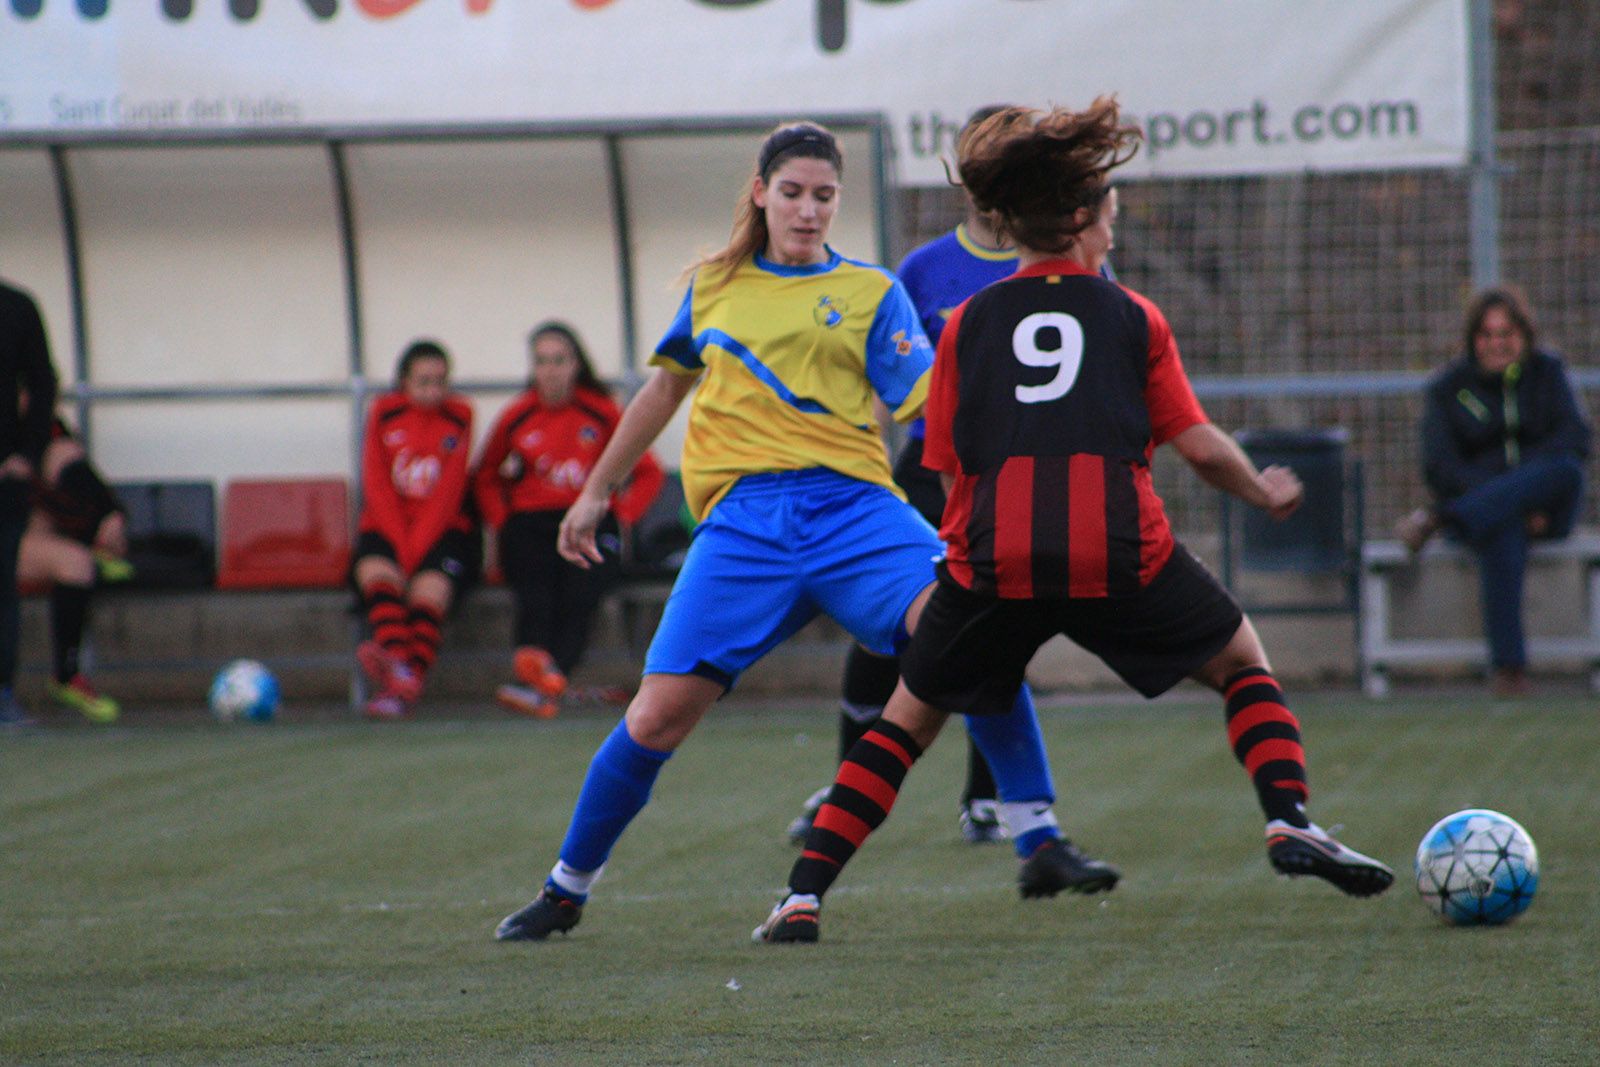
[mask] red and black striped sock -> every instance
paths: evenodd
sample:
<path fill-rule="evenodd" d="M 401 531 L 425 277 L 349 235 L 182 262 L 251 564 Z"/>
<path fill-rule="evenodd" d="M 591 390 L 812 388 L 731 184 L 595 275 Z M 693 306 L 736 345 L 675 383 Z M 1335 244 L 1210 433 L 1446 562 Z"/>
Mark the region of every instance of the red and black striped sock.
<path fill-rule="evenodd" d="M 879 720 L 856 742 L 840 766 L 833 786 L 807 835 L 802 853 L 791 871 L 789 886 L 793 893 L 823 895 L 861 844 L 888 816 L 907 773 L 922 751 L 909 734 L 898 726 Z"/>
<path fill-rule="evenodd" d="M 1229 679 L 1224 688 L 1228 737 L 1236 757 L 1250 775 L 1267 819 L 1281 819 L 1301 828 L 1309 824 L 1302 807 L 1309 796 L 1305 760 L 1298 720 L 1286 706 L 1281 688 L 1266 668 L 1254 667 L 1242 670 Z"/>
<path fill-rule="evenodd" d="M 411 602 L 409 620 L 412 637 L 409 660 L 419 677 L 425 677 L 436 660 L 441 639 L 442 614 L 431 605 L 420 602 Z"/>
<path fill-rule="evenodd" d="M 364 591 L 364 604 L 369 628 L 374 641 L 393 656 L 402 661 L 408 657 L 411 640 L 407 611 L 399 588 L 386 582 L 374 582 Z"/>

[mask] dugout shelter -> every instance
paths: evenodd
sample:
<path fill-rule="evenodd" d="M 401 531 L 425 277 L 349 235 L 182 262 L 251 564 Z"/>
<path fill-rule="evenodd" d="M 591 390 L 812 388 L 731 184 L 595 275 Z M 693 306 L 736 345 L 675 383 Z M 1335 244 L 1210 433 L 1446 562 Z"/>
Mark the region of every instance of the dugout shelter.
<path fill-rule="evenodd" d="M 95 135 L 0 141 L 0 201 L 7 215 L 0 273 L 34 291 L 47 321 L 65 395 L 100 465 L 118 481 L 348 476 L 355 484 L 365 403 L 389 384 L 398 352 L 415 337 L 437 337 L 453 355 L 456 385 L 474 399 L 480 434 L 527 377 L 527 330 L 546 317 L 569 320 L 585 339 L 603 377 L 633 386 L 683 294 L 682 268 L 724 239 L 761 136 L 785 116 L 659 125 L 535 125 L 240 133 L 225 136 Z M 848 197 L 831 242 L 848 255 L 881 261 L 886 251 L 887 162 L 881 118 L 869 115 L 821 115 L 842 136 Z M 661 451 L 676 466 L 676 438 L 668 435 Z"/>

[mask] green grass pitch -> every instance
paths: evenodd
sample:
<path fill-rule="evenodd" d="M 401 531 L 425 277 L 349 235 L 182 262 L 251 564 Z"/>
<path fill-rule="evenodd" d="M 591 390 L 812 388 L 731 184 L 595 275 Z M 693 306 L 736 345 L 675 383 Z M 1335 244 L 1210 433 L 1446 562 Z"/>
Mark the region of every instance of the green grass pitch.
<path fill-rule="evenodd" d="M 953 729 L 912 774 L 895 813 L 829 895 L 819 946 L 753 946 L 748 933 L 770 907 L 794 856 L 782 832 L 801 800 L 831 774 L 834 713 L 829 703 L 767 705 L 735 696 L 718 707 L 667 768 L 572 935 L 542 944 L 496 944 L 494 922 L 529 898 L 552 860 L 589 756 L 613 720 L 595 713 L 543 723 L 481 719 L 371 726 L 291 713 L 270 726 L 187 723 L 0 735 L 0 1061 L 7 1064 L 420 1063 L 1050 1063 L 1253 1064 L 1594 1063 L 1600 1047 L 1600 712 L 1578 695 L 1497 705 L 1473 696 L 1392 699 L 1303 695 L 1294 701 L 1309 743 L 1314 816 L 1397 869 L 1399 884 L 1377 900 L 1349 900 L 1322 882 L 1275 877 L 1266 863 L 1252 790 L 1226 748 L 1218 703 L 1192 691 L 1179 702 L 1049 705 L 1042 714 L 1068 831 L 1090 851 L 1121 864 L 1126 878 L 1112 895 L 1021 902 L 1010 847 L 960 844 L 954 820 L 965 744 Z M 1497 807 L 1523 822 L 1540 846 L 1542 885 L 1528 914 L 1504 929 L 1451 930 L 1425 911 L 1412 886 L 1411 853 L 1436 818 L 1466 806 Z"/>

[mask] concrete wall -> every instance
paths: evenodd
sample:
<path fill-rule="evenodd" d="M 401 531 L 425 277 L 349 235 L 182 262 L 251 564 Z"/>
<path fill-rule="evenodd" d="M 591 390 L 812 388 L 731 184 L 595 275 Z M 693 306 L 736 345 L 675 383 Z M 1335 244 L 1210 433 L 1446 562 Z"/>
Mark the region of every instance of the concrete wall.
<path fill-rule="evenodd" d="M 100 597 L 93 622 L 93 646 L 101 665 L 96 680 L 112 695 L 136 701 L 199 704 L 214 669 L 229 658 L 263 658 L 277 667 L 290 700 L 338 700 L 348 693 L 351 650 L 358 625 L 350 594 L 342 592 L 230 592 L 112 593 Z M 512 607 L 509 593 L 501 587 L 475 590 L 446 627 L 444 649 L 430 691 L 441 700 L 490 700 L 494 686 L 508 679 Z M 1260 615 L 1254 619 L 1278 675 L 1293 686 L 1355 686 L 1355 629 L 1352 615 Z M 1405 635 L 1476 637 L 1480 634 L 1474 568 L 1445 561 L 1394 583 L 1396 631 Z M 833 622 L 820 619 L 741 679 L 741 693 L 835 698 L 848 638 Z M 585 685 L 634 683 L 660 608 L 647 602 L 631 613 L 614 599 L 598 615 L 592 653 L 576 679 Z M 1584 587 L 1577 564 L 1555 563 L 1536 566 L 1529 576 L 1526 605 L 1530 633 L 1567 634 L 1582 626 Z M 1119 691 L 1123 684 L 1095 658 L 1059 638 L 1042 648 L 1029 675 L 1043 692 Z M 46 602 L 35 597 L 24 604 L 24 669 L 19 685 L 25 697 L 36 699 L 44 684 L 48 650 Z M 1482 664 L 1459 664 L 1398 675 L 1401 681 L 1473 678 Z M 1276 576 L 1270 594 L 1303 596 L 1310 588 L 1289 576 Z M 1583 663 L 1534 664 L 1536 673 L 1581 673 Z M 1198 554 L 1207 559 L 1211 546 L 1200 541 Z"/>

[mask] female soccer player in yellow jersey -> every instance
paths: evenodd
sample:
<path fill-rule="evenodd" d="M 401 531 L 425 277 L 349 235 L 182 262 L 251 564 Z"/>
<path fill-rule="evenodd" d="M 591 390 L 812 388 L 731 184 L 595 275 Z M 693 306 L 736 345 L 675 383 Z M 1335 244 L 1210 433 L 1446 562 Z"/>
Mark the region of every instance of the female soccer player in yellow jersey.
<path fill-rule="evenodd" d="M 685 493 L 699 526 L 648 653 L 639 693 L 591 763 L 557 862 L 536 899 L 501 922 L 495 935 L 502 940 L 536 940 L 572 927 L 616 840 L 645 803 L 662 764 L 745 669 L 821 612 L 830 615 L 871 651 L 891 655 L 915 624 L 942 550 L 936 534 L 896 490 L 873 416 L 874 394 L 903 422 L 920 414 L 932 355 L 911 302 L 892 273 L 842 256 L 825 243 L 841 192 L 842 161 L 835 138 L 820 125 L 798 123 L 779 127 L 765 140 L 727 247 L 697 264 L 683 303 L 651 361 L 657 369 L 633 401 L 561 527 L 560 550 L 573 562 L 599 562 L 594 533 L 615 490 L 697 383 L 681 462 Z M 974 735 L 993 768 L 1023 863 L 1018 885 L 1025 896 L 1109 889 L 1119 876 L 1113 867 L 1085 857 L 1060 835 L 1052 813 L 1053 789 L 1030 697 L 1024 689 L 1009 712 L 971 723 Z"/>

